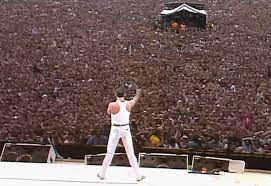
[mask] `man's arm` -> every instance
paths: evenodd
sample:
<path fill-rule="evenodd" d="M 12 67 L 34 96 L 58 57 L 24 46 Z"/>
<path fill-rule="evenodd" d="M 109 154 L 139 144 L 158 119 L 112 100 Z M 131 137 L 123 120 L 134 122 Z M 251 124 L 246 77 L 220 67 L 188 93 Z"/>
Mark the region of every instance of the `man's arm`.
<path fill-rule="evenodd" d="M 131 111 L 131 110 L 138 101 L 141 93 L 141 89 L 136 89 L 136 94 L 134 98 L 132 100 L 128 102 L 127 106 L 127 110 L 130 111 Z"/>
<path fill-rule="evenodd" d="M 108 104 L 107 113 L 109 115 L 111 115 L 112 111 L 111 110 L 112 103 L 110 103 Z"/>

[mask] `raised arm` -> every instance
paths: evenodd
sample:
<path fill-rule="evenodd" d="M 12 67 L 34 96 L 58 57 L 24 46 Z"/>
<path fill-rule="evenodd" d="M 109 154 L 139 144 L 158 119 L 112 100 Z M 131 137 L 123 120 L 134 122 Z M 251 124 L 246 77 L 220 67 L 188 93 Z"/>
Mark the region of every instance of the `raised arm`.
<path fill-rule="evenodd" d="M 128 102 L 127 106 L 127 110 L 130 112 L 134 106 L 138 101 L 141 93 L 141 89 L 136 89 L 136 93 L 134 97 L 131 101 Z"/>

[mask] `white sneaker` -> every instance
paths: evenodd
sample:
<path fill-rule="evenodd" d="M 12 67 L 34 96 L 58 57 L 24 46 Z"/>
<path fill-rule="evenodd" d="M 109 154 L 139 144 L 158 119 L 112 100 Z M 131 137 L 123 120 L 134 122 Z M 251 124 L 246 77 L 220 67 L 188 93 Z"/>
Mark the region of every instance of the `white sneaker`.
<path fill-rule="evenodd" d="M 97 176 L 100 180 L 104 180 L 105 178 L 101 176 L 100 175 L 98 172 Z"/>
<path fill-rule="evenodd" d="M 137 181 L 142 181 L 143 179 L 147 179 L 145 178 L 147 177 L 142 175 L 141 178 L 138 178 Z"/>

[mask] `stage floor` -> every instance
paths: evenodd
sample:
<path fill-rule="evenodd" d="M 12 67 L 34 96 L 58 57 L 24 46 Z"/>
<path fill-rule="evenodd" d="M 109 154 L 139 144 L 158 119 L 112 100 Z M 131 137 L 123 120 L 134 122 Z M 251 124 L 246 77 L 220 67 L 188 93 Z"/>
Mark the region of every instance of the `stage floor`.
<path fill-rule="evenodd" d="M 103 181 L 99 180 L 96 175 L 99 170 L 100 166 L 90 165 L 86 165 L 82 163 L 56 163 L 50 164 L 30 163 L 0 162 L 0 186 L 22 186 L 22 185 L 49 186 L 55 185 L 62 186 L 96 186 L 109 184 L 114 185 L 128 186 L 128 185 L 161 186 L 169 185 L 172 186 L 183 186 L 187 185 L 192 186 L 271 186 L 271 174 L 255 172 L 246 172 L 242 174 L 236 173 L 230 173 L 220 172 L 220 175 L 208 175 L 189 173 L 185 170 L 174 169 L 150 168 L 141 168 L 142 172 L 147 178 L 141 182 L 137 182 L 130 167 L 111 166 L 108 171 L 107 178 Z"/>

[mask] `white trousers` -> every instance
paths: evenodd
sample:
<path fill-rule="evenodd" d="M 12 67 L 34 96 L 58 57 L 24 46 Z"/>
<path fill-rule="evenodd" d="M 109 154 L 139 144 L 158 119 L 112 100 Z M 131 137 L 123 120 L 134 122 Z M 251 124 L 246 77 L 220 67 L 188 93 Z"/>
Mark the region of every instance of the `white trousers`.
<path fill-rule="evenodd" d="M 139 167 L 136 156 L 135 157 L 134 151 L 132 138 L 129 125 L 125 125 L 127 126 L 111 126 L 111 129 L 108 142 L 106 155 L 103 161 L 101 170 L 99 174 L 100 176 L 105 177 L 107 170 L 109 167 L 113 158 L 119 139 L 121 138 L 126 151 L 127 156 L 130 164 L 133 169 L 135 174 L 137 178 L 141 178 L 142 175 L 140 174 Z"/>

